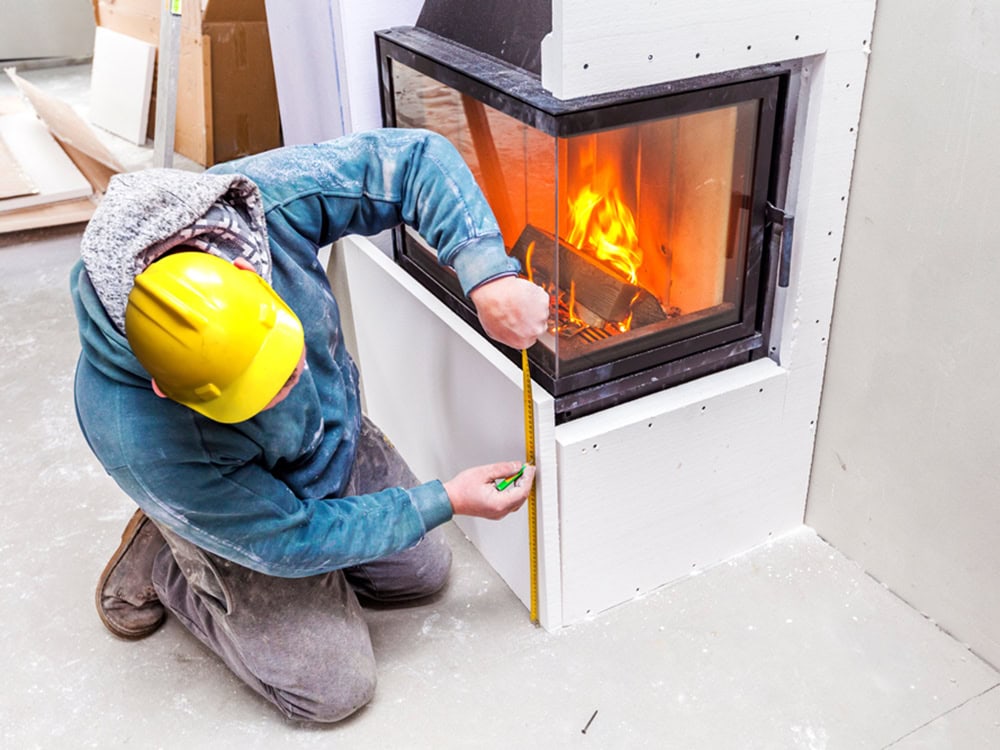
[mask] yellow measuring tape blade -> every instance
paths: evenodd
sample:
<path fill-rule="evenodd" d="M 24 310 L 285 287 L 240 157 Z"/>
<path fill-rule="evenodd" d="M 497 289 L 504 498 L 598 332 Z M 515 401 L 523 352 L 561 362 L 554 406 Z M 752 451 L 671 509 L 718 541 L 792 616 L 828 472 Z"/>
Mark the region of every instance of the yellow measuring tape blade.
<path fill-rule="evenodd" d="M 533 481 L 529 494 L 528 501 L 530 594 L 530 618 L 532 623 L 538 625 L 538 552 L 536 486 Z M 526 462 L 536 466 L 535 457 L 534 412 L 530 371 L 527 351 L 522 349 L 523 394 L 526 454 Z"/>

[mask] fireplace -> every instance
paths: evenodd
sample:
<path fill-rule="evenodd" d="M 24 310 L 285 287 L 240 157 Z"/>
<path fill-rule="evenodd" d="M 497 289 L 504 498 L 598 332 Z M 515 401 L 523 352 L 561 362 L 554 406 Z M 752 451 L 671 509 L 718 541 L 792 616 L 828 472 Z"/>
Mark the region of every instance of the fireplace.
<path fill-rule="evenodd" d="M 530 53 L 516 52 L 517 65 L 417 26 L 376 33 L 384 125 L 430 129 L 447 137 L 464 157 L 496 214 L 508 253 L 521 261 L 523 275 L 550 293 L 549 330 L 529 352 L 533 378 L 554 397 L 556 422 L 560 423 L 767 355 L 772 304 L 781 264 L 780 212 L 773 208 L 787 173 L 787 154 L 781 142 L 793 69 L 776 64 L 561 101 L 543 89 Z M 479 323 L 453 272 L 437 263 L 433 250 L 411 229 L 399 228 L 394 241 L 394 257 L 403 268 L 475 328 Z M 498 347 L 517 362 L 518 353 Z"/>
<path fill-rule="evenodd" d="M 528 259 L 535 282 L 552 285 L 552 332 L 531 353 L 537 503 L 539 620 L 548 631 L 570 625 L 732 558 L 802 525 L 870 45 L 875 0 L 657 2 L 645 0 L 526 0 L 515 5 L 504 0 L 427 0 L 416 28 L 398 28 L 377 35 L 381 88 L 353 101 L 395 126 L 425 125 L 450 137 L 469 163 L 498 214 L 508 252 Z M 522 454 L 525 442 L 521 364 L 475 330 L 472 312 L 417 237 L 400 234 L 394 259 L 364 237 L 345 237 L 331 257 L 330 275 L 343 311 L 345 339 L 359 365 L 367 413 L 389 434 L 419 477 L 451 476 L 467 467 Z M 458 515 L 454 521 L 526 606 L 530 595 L 528 527 L 523 510 L 498 522 Z M 595 256 L 609 215 L 627 223 L 627 207 L 643 262 L 635 274 Z M 689 283 L 692 234 L 712 289 L 680 290 Z M 585 210 L 585 228 L 574 233 L 568 215 L 571 199 Z M 644 353 L 679 350 L 679 357 L 650 363 Z M 616 173 L 596 167 L 610 152 Z M 628 247 L 625 228 L 609 244 Z M 709 131 L 727 138 L 702 141 Z M 736 357 L 712 359 L 720 349 Z M 647 217 L 651 201 L 660 219 Z"/>

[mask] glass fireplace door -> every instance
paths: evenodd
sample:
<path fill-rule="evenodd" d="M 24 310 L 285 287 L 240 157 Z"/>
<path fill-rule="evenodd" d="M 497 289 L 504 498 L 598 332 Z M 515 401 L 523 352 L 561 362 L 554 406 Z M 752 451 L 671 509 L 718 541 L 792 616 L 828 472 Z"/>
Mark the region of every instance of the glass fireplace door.
<path fill-rule="evenodd" d="M 390 80 L 387 125 L 430 129 L 448 138 L 462 154 L 496 215 L 508 253 L 520 261 L 523 276 L 547 290 L 551 300 L 548 331 L 529 353 L 536 379 L 557 397 L 752 336 L 755 331 L 767 170 L 760 172 L 762 106 L 776 98 L 777 80 L 744 82 L 717 89 L 621 102 L 568 116 L 565 126 L 546 127 L 517 107 L 510 114 L 455 86 L 399 59 L 386 61 Z M 408 228 L 397 238 L 397 258 L 471 322 L 472 305 L 463 297 L 453 273 L 437 264 L 432 248 Z"/>

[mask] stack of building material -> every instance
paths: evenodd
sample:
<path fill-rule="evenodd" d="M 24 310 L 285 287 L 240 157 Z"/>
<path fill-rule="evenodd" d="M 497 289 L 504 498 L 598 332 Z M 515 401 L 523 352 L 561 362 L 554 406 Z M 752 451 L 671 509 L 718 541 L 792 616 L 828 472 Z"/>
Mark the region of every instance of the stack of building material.
<path fill-rule="evenodd" d="M 23 100 L 0 108 L 0 233 L 86 221 L 93 213 L 98 195 L 104 191 L 112 175 L 123 170 L 116 159 L 98 139 L 96 135 L 69 105 L 49 95 L 8 69 L 7 74 L 23 96 Z"/>
<path fill-rule="evenodd" d="M 174 148 L 177 153 L 205 166 L 280 146 L 281 134 L 276 87 L 264 0 L 202 0 L 182 3 Z M 99 29 L 117 32 L 157 48 L 160 41 L 160 18 L 165 6 L 164 0 L 93 0 L 95 19 Z M 334 75 L 335 71 L 314 70 L 314 75 Z"/>

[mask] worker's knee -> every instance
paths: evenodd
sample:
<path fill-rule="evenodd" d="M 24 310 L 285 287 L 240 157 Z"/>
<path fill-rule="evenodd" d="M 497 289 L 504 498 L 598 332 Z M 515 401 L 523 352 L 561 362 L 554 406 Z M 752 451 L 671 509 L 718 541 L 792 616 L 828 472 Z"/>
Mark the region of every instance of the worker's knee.
<path fill-rule="evenodd" d="M 425 544 L 433 549 L 421 557 L 419 565 L 413 568 L 410 577 L 402 581 L 397 593 L 402 598 L 418 598 L 434 594 L 441 590 L 447 582 L 451 568 L 452 558 L 452 551 L 442 537 L 432 537 L 424 540 Z"/>
<path fill-rule="evenodd" d="M 374 696 L 376 684 L 374 665 L 369 668 L 360 669 L 350 674 L 341 673 L 332 677 L 327 685 L 313 686 L 309 689 L 286 689 L 268 688 L 268 697 L 287 717 L 295 720 L 322 723 L 331 723 L 343 720 L 368 704 Z"/>
<path fill-rule="evenodd" d="M 367 599 L 386 603 L 410 601 L 435 594 L 445 586 L 451 569 L 452 553 L 441 532 L 432 532 L 417 545 L 401 553 L 344 571 L 356 591 Z"/>

